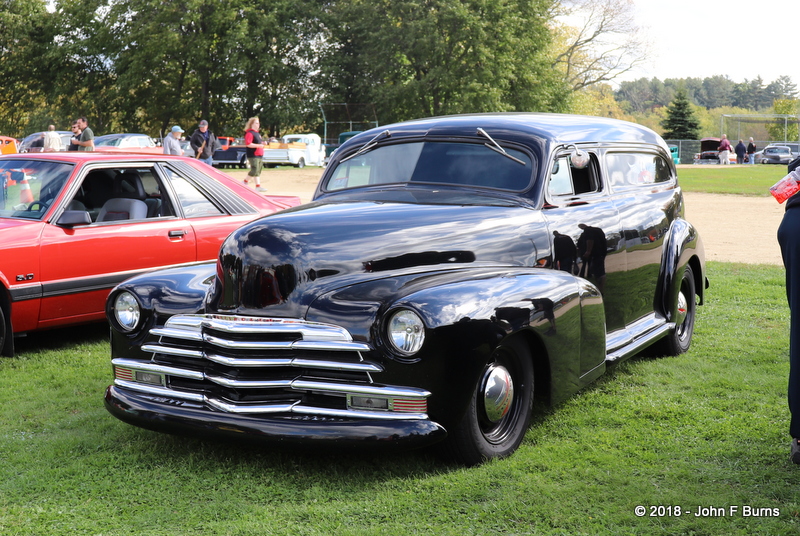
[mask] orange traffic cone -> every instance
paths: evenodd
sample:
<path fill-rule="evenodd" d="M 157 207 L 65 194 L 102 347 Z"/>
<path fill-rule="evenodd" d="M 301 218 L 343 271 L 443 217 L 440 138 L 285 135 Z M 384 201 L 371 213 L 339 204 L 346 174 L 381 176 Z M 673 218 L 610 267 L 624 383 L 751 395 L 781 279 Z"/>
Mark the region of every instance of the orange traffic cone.
<path fill-rule="evenodd" d="M 34 202 L 34 198 L 32 192 L 28 183 L 27 179 L 23 179 L 20 183 L 20 203 L 30 204 Z"/>

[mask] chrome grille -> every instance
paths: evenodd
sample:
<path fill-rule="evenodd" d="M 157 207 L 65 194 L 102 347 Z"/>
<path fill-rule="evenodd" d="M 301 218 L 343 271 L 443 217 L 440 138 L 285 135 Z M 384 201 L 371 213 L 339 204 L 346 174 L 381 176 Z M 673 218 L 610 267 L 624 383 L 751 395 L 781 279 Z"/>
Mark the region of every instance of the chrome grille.
<path fill-rule="evenodd" d="M 150 361 L 119 358 L 113 360 L 117 385 L 158 397 L 174 398 L 202 404 L 217 411 L 250 415 L 266 414 L 291 418 L 301 415 L 318 416 L 322 418 L 426 419 L 428 391 L 415 388 L 384 385 L 375 382 L 372 377 L 384 370 L 380 364 L 366 361 L 362 354 L 373 350 L 368 344 L 353 341 L 348 331 L 338 326 L 308 322 L 302 320 L 218 315 L 179 315 L 169 319 L 165 326 L 149 331 L 159 340 L 142 346 L 142 350 L 153 355 Z M 383 401 L 382 409 L 353 407 L 353 400 L 361 401 L 372 397 Z"/>

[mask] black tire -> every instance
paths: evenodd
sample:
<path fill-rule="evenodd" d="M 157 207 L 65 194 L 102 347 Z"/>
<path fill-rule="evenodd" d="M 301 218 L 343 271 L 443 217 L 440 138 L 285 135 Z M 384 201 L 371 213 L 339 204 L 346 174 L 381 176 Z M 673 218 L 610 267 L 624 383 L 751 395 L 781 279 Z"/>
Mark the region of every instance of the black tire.
<path fill-rule="evenodd" d="M 301 169 L 305 167 L 305 162 L 304 158 L 301 157 L 298 161 L 296 165 L 297 168 Z"/>
<path fill-rule="evenodd" d="M 667 335 L 659 341 L 657 349 L 659 354 L 665 356 L 676 356 L 686 352 L 690 346 L 695 322 L 697 305 L 696 298 L 696 286 L 692 268 L 687 264 L 681 279 L 678 296 L 676 327 Z"/>
<path fill-rule="evenodd" d="M 0 355 L 5 355 L 4 351 L 5 347 L 7 332 L 7 328 L 6 324 L 4 310 L 0 304 Z"/>
<path fill-rule="evenodd" d="M 249 162 L 248 162 L 246 154 L 244 156 L 243 154 L 239 162 L 239 167 L 244 169 L 248 169 L 249 167 Z"/>
<path fill-rule="evenodd" d="M 494 351 L 491 362 L 484 367 L 466 413 L 461 421 L 449 435 L 443 446 L 443 451 L 446 456 L 464 465 L 473 466 L 490 459 L 507 457 L 515 451 L 523 440 L 531 419 L 534 396 L 534 374 L 532 361 L 529 349 L 522 339 L 517 337 L 504 342 Z M 505 398 L 506 403 L 487 405 L 485 393 L 491 390 L 491 379 L 508 379 L 513 389 L 513 394 Z M 506 411 L 501 409 L 508 404 Z"/>

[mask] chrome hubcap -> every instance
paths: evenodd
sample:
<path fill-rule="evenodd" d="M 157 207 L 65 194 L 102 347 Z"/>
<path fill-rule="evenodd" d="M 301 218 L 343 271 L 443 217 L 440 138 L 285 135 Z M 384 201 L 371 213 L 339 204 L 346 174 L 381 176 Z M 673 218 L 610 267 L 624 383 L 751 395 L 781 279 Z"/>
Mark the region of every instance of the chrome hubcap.
<path fill-rule="evenodd" d="M 487 418 L 490 422 L 497 423 L 507 414 L 513 401 L 514 389 L 512 377 L 505 367 L 497 365 L 492 365 L 485 372 L 482 385 L 485 412 Z"/>
<path fill-rule="evenodd" d="M 677 326 L 681 326 L 684 322 L 687 316 L 688 312 L 688 303 L 685 296 L 683 292 L 681 291 L 678 296 L 676 324 Z"/>

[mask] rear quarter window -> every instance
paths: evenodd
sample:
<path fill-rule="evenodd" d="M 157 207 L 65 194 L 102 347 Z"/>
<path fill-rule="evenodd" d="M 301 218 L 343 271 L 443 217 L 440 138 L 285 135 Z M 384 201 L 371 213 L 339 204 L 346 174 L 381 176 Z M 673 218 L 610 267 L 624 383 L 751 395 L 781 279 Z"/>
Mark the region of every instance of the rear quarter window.
<path fill-rule="evenodd" d="M 649 185 L 668 182 L 673 178 L 669 166 L 665 159 L 659 155 L 647 153 L 634 153 L 608 153 L 605 158 L 608 178 L 612 186 L 618 189 L 634 186 Z"/>

